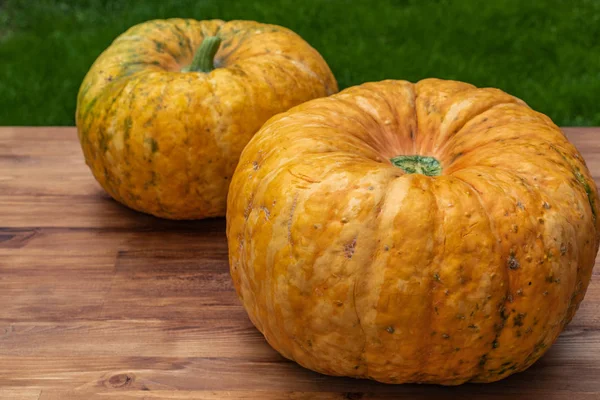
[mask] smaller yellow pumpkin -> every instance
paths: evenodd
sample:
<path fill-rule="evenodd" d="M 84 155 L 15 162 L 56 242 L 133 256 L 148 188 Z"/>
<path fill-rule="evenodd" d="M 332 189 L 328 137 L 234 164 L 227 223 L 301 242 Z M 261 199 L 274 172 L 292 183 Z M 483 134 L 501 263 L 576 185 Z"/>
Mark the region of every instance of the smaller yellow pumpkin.
<path fill-rule="evenodd" d="M 76 119 L 80 141 L 86 161 L 99 183 L 113 198 L 134 209 L 161 217 L 176 219 L 193 219 L 224 215 L 228 185 L 242 150 L 252 136 L 268 118 L 293 106 L 314 98 L 326 96 L 337 91 L 337 84 L 329 68 L 318 52 L 296 34 L 286 28 L 249 21 L 198 21 L 187 19 L 152 20 L 133 27 L 120 36 L 98 58 L 84 79 L 78 95 Z"/>

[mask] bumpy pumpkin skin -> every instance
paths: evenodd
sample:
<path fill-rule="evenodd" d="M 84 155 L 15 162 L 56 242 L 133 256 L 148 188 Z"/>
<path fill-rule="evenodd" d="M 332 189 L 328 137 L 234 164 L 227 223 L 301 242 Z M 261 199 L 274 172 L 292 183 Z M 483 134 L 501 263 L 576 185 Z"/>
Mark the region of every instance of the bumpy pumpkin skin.
<path fill-rule="evenodd" d="M 226 198 L 228 186 L 243 147 L 267 119 L 300 103 L 337 92 L 337 84 L 328 66 L 316 50 L 289 29 L 247 21 L 198 21 L 186 19 L 152 20 L 133 27 L 120 36 L 98 58 L 86 76 L 79 91 L 76 118 L 79 136 L 86 161 L 99 183 L 113 198 L 134 209 L 161 217 L 175 219 L 193 219 L 225 215 Z M 191 63 L 195 52 L 205 37 L 217 35 L 223 40 L 214 59 L 215 70 L 208 72 L 179 72 Z"/>
<path fill-rule="evenodd" d="M 383 81 L 350 88 L 325 99 L 313 100 L 272 118 L 246 146 L 233 178 L 228 199 L 227 224 L 231 272 L 237 292 L 253 323 L 278 352 L 306 367 L 322 373 L 372 379 L 390 383 L 420 382 L 453 385 L 469 381 L 490 383 L 527 368 L 542 356 L 573 316 L 587 289 L 598 247 L 598 191 L 581 155 L 549 118 L 529 108 L 524 102 L 497 89 L 479 89 L 466 83 L 429 79 L 413 84 L 403 81 Z M 436 157 L 443 167 L 440 177 L 406 173 L 390 163 L 390 157 L 415 154 Z"/>

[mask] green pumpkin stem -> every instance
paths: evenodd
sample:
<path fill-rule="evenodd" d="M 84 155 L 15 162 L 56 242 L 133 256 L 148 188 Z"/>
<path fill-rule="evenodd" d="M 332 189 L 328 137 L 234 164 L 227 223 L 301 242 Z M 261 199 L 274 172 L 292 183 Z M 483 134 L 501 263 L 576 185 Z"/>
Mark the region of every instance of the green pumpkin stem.
<path fill-rule="evenodd" d="M 195 54 L 191 64 L 186 68 L 183 69 L 184 72 L 201 72 L 208 73 L 214 69 L 214 57 L 221 43 L 221 38 L 217 36 L 209 36 L 205 37 Z"/>
<path fill-rule="evenodd" d="M 409 174 L 417 173 L 429 176 L 437 176 L 441 174 L 442 168 L 438 160 L 433 157 L 416 155 L 402 155 L 390 159 L 391 163 L 395 166 L 403 170 Z"/>

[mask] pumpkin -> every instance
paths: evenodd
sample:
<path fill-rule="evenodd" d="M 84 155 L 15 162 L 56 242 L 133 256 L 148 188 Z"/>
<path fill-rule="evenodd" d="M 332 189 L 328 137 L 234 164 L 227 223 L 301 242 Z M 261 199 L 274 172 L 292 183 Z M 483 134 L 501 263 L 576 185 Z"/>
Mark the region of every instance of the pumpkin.
<path fill-rule="evenodd" d="M 197 21 L 189 19 L 151 20 L 132 27 L 116 39 L 97 59 L 83 81 L 78 95 L 76 119 L 79 137 L 86 161 L 98 182 L 114 199 L 136 210 L 171 219 L 194 219 L 225 215 L 227 189 L 241 152 L 248 141 L 267 119 L 300 103 L 337 92 L 337 84 L 329 68 L 318 52 L 296 34 L 286 28 L 249 21 Z"/>
<path fill-rule="evenodd" d="M 231 276 L 250 319 L 277 351 L 305 367 L 325 374 L 367 378 L 390 383 L 420 382 L 453 385 L 469 381 L 490 383 L 527 368 L 547 350 L 574 314 L 586 291 L 599 244 L 598 191 L 581 155 L 547 116 L 530 109 L 524 102 L 501 91 L 454 81 L 428 79 L 415 83 L 391 80 L 352 87 L 328 98 L 309 101 L 269 120 L 245 148 L 232 180 L 228 199 L 227 228 Z"/>

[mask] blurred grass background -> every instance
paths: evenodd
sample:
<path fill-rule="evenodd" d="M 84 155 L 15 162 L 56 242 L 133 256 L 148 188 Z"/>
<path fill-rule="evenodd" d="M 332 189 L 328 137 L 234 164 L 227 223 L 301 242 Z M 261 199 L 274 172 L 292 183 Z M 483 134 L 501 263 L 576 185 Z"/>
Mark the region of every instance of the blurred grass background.
<path fill-rule="evenodd" d="M 184 17 L 199 19 L 249 19 L 286 26 L 300 34 L 324 56 L 337 78 L 341 88 L 364 82 L 392 78 L 414 81 L 427 77 L 463 80 L 477 85 L 498 87 L 525 100 L 532 107 L 547 114 L 559 125 L 600 125 L 600 0 L 502 0 L 488 1 L 466 0 L 383 0 L 379 1 L 323 0 L 242 1 L 210 0 L 131 0 L 0 0 L 0 125 L 74 125 L 75 101 L 80 82 L 95 59 L 117 35 L 136 23 L 155 18 Z"/>

